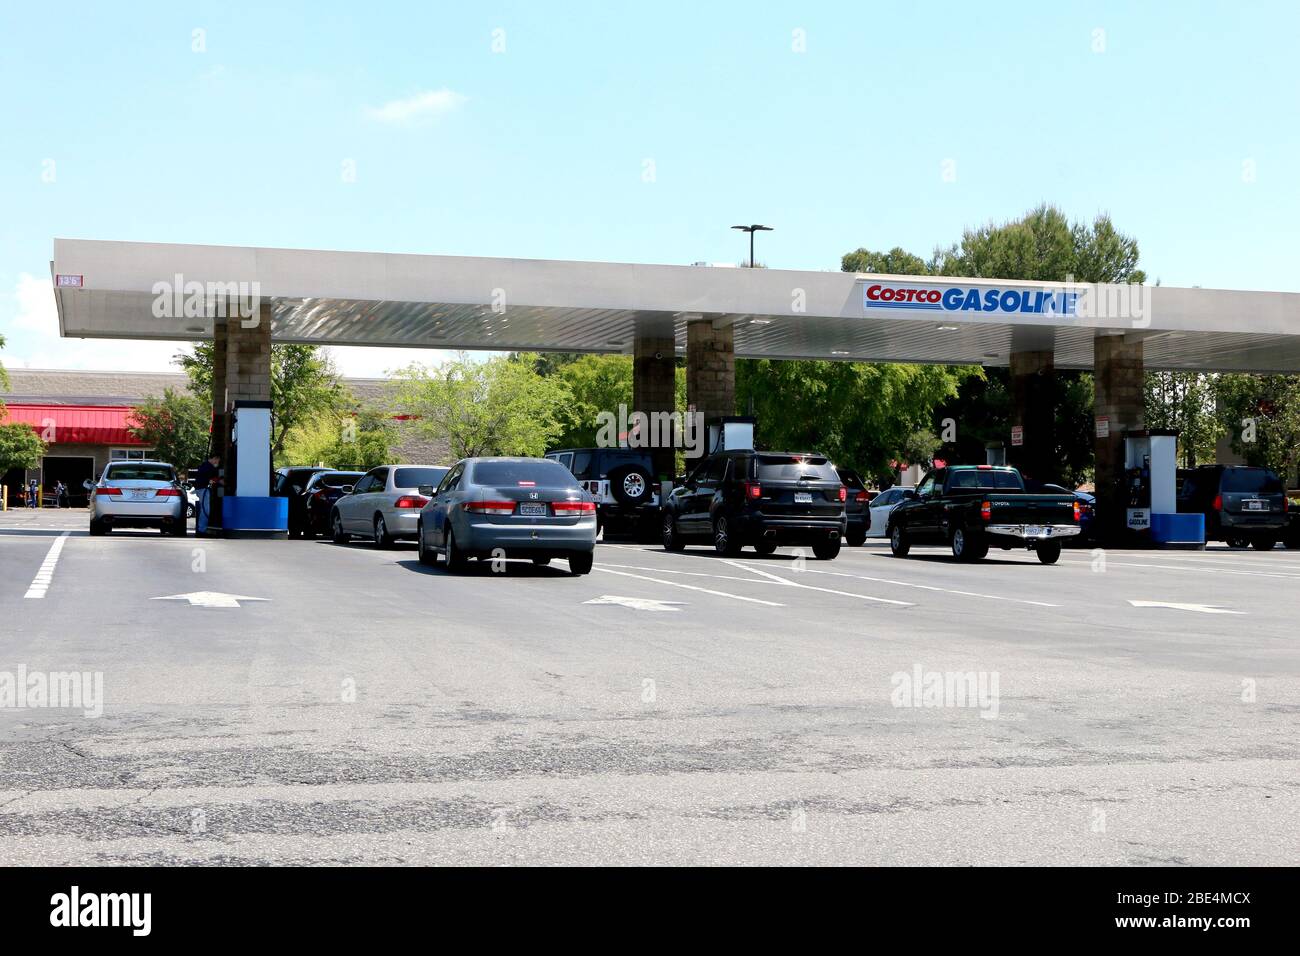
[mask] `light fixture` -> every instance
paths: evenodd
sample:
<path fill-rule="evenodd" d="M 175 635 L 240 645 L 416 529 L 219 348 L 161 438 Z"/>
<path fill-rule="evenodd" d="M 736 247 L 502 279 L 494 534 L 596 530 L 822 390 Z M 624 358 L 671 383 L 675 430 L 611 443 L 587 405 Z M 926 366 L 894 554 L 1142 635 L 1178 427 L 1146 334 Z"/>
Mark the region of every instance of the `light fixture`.
<path fill-rule="evenodd" d="M 937 326 L 937 331 L 956 331 L 960 327 L 954 325 L 941 324 Z"/>
<path fill-rule="evenodd" d="M 773 322 L 771 319 L 763 318 L 751 318 L 748 323 L 750 325 L 769 325 Z"/>
<path fill-rule="evenodd" d="M 842 356 L 846 356 L 850 354 L 850 352 L 846 350 L 840 350 L 836 349 L 831 351 L 831 355 Z"/>

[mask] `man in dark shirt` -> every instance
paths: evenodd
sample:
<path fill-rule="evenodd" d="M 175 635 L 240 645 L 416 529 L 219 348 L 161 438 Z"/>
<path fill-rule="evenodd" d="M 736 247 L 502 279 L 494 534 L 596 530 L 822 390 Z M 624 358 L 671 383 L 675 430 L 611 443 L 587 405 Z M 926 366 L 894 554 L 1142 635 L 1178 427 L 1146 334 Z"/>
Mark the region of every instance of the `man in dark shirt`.
<path fill-rule="evenodd" d="M 196 533 L 200 535 L 206 534 L 211 507 L 211 502 L 215 487 L 220 481 L 219 474 L 220 454 L 214 452 L 197 468 L 194 479 L 194 486 L 199 498 L 196 521 Z"/>

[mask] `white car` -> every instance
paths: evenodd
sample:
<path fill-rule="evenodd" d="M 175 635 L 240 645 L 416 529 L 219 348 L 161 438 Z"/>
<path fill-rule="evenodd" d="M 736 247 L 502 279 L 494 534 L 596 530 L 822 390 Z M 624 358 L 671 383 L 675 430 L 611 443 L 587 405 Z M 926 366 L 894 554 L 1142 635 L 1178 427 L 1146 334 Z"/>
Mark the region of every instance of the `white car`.
<path fill-rule="evenodd" d="M 332 540 L 341 545 L 355 536 L 370 538 L 377 547 L 389 547 L 396 540 L 416 540 L 420 512 L 449 469 L 441 466 L 396 464 L 376 467 L 357 480 L 351 492 L 338 498 L 331 509 L 329 523 Z"/>
<path fill-rule="evenodd" d="M 165 534 L 184 537 L 187 532 L 187 497 L 173 466 L 169 463 L 150 461 L 120 461 L 107 464 L 99 480 L 92 488 L 89 507 L 91 535 L 101 535 L 116 528 L 129 527 L 156 527 Z"/>
<path fill-rule="evenodd" d="M 870 503 L 870 526 L 866 537 L 881 538 L 885 537 L 890 512 L 905 499 L 904 492 L 914 490 L 912 486 L 900 486 L 896 485 L 876 496 Z"/>

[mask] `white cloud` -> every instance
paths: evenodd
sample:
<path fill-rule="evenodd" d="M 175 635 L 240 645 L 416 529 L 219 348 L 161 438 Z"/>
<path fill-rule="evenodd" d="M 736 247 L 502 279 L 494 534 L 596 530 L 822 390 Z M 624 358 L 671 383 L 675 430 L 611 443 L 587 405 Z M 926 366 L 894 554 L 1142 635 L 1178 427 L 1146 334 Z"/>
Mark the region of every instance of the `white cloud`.
<path fill-rule="evenodd" d="M 377 108 L 367 108 L 366 113 L 369 118 L 380 122 L 392 124 L 409 124 L 434 118 L 454 111 L 467 101 L 467 97 L 444 87 L 443 89 L 421 92 L 406 98 L 393 100 Z"/>

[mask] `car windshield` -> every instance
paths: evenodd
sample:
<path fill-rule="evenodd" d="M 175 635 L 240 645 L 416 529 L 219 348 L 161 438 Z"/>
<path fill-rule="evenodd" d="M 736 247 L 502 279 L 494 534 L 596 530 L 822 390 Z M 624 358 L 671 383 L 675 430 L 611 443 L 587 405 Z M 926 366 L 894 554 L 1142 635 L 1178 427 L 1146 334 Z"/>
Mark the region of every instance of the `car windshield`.
<path fill-rule="evenodd" d="M 1224 471 L 1221 488 L 1222 492 L 1235 493 L 1280 494 L 1283 490 L 1280 480 L 1270 471 L 1260 468 L 1233 468 Z"/>
<path fill-rule="evenodd" d="M 135 464 L 111 465 L 105 475 L 105 480 L 124 481 L 139 480 L 143 481 L 172 482 L 175 478 L 174 470 L 167 465 Z"/>
<path fill-rule="evenodd" d="M 354 485 L 356 481 L 362 477 L 364 473 L 356 472 L 337 472 L 320 475 L 316 482 L 317 486 L 325 486 L 333 488 L 338 488 L 347 485 Z"/>
<path fill-rule="evenodd" d="M 952 472 L 948 487 L 953 490 L 1024 490 L 1019 474 L 1012 471 L 1001 471 L 990 469 L 972 469 Z"/>
<path fill-rule="evenodd" d="M 757 459 L 757 476 L 758 480 L 797 480 L 802 478 L 840 482 L 840 477 L 826 458 L 818 456 L 780 455 L 759 455 Z"/>
<path fill-rule="evenodd" d="M 400 467 L 395 470 L 394 487 L 399 488 L 417 488 L 421 486 L 437 486 L 450 469 L 443 467 Z"/>
<path fill-rule="evenodd" d="M 473 465 L 472 479 L 475 484 L 501 487 L 514 486 L 560 488 L 578 488 L 574 476 L 568 469 L 554 461 L 541 459 L 518 461 L 492 461 L 478 462 Z"/>

